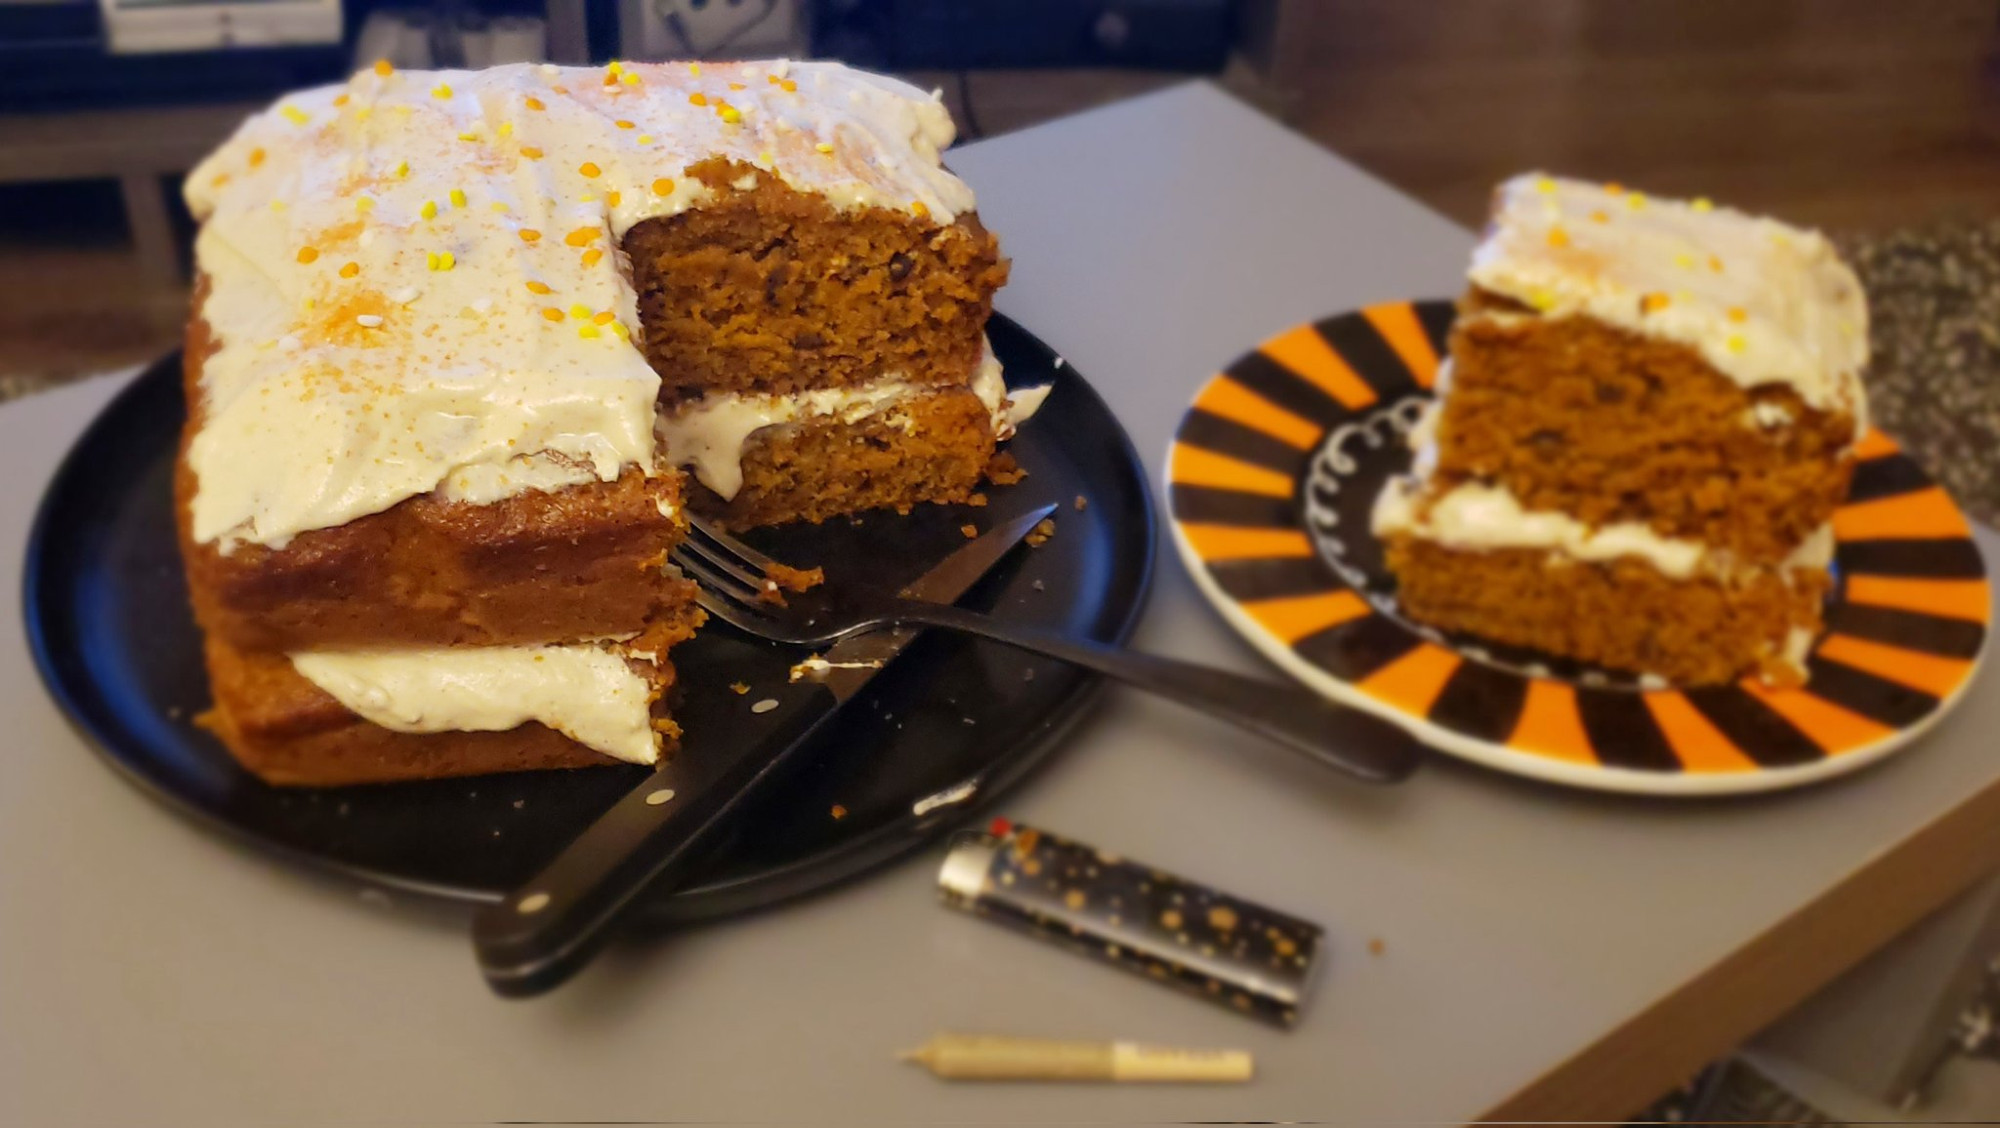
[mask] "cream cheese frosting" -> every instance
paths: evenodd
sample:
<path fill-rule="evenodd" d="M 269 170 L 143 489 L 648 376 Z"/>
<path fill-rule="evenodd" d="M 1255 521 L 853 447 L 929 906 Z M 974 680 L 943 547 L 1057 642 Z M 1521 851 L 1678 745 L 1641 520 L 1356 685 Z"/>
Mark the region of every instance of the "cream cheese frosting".
<path fill-rule="evenodd" d="M 849 424 L 894 409 L 911 398 L 949 390 L 953 387 L 912 383 L 900 373 L 892 373 L 860 385 L 840 388 L 814 389 L 784 395 L 712 394 L 661 413 L 655 427 L 664 460 L 690 469 L 698 481 L 725 500 L 734 498 L 742 486 L 741 454 L 752 436 L 763 428 L 830 416 Z M 1045 386 L 1008 393 L 999 359 L 987 341 L 980 363 L 967 386 L 988 410 L 996 438 L 1010 438 L 1015 428 L 1038 408 L 1048 392 Z M 903 417 L 906 431 L 915 421 Z"/>
<path fill-rule="evenodd" d="M 1492 223 L 1474 255 L 1469 278 L 1474 285 L 1529 306 L 1547 316 L 1584 315 L 1633 332 L 1690 346 L 1720 373 L 1744 387 L 1787 385 L 1812 409 L 1853 414 L 1860 435 L 1867 415 L 1860 376 L 1869 354 L 1867 308 L 1859 281 L 1822 235 L 1698 200 L 1686 203 L 1654 199 L 1621 188 L 1530 174 L 1511 179 L 1498 188 Z"/>
<path fill-rule="evenodd" d="M 1504 486 L 1472 482 L 1460 484 L 1429 498 L 1423 479 L 1408 476 L 1391 479 L 1376 500 L 1370 521 L 1378 538 L 1401 532 L 1458 550 L 1540 549 L 1579 561 L 1602 562 L 1628 557 L 1640 559 L 1670 578 L 1686 579 L 1699 574 L 1727 576 L 1740 570 L 1728 553 L 1699 540 L 1664 536 L 1641 522 L 1616 522 L 1593 526 L 1558 511 L 1528 509 Z M 1781 573 L 1799 569 L 1824 570 L 1833 558 L 1834 538 L 1831 525 L 1822 525 L 1797 546 L 1779 566 Z"/>
<path fill-rule="evenodd" d="M 502 731 L 537 721 L 600 753 L 633 763 L 654 764 L 659 758 L 659 738 L 651 723 L 650 686 L 615 648 L 596 644 L 550 646 L 502 646 L 393 650 L 311 651 L 289 655 L 295 669 L 354 713 L 377 725 L 399 732 Z"/>
<path fill-rule="evenodd" d="M 1453 549 L 1481 551 L 1505 548 L 1544 549 L 1579 560 L 1598 562 L 1629 556 L 1643 559 L 1663 574 L 1682 580 L 1694 574 L 1708 547 L 1701 542 L 1662 536 L 1641 522 L 1620 522 L 1593 527 L 1560 512 L 1527 510 L 1506 487 L 1476 483 L 1461 484 L 1431 499 L 1425 509 L 1422 488 L 1414 478 L 1393 479 L 1378 498 L 1371 519 L 1378 537 L 1404 531 Z"/>
<path fill-rule="evenodd" d="M 938 160 L 954 129 L 940 101 L 905 84 L 831 63 L 616 64 L 606 69 L 516 65 L 475 72 L 363 71 L 347 83 L 294 94 L 253 118 L 188 176 L 186 196 L 202 226 L 195 253 L 208 289 L 202 311 L 217 347 L 202 366 L 206 413 L 187 453 L 198 482 L 191 510 L 196 541 L 281 547 L 301 531 L 339 525 L 433 490 L 476 502 L 653 468 L 656 377 L 634 343 L 637 304 L 617 242 L 636 222 L 700 206 L 710 191 L 684 170 L 714 156 L 754 165 L 841 208 L 888 207 L 947 222 L 974 206 L 972 191 Z"/>

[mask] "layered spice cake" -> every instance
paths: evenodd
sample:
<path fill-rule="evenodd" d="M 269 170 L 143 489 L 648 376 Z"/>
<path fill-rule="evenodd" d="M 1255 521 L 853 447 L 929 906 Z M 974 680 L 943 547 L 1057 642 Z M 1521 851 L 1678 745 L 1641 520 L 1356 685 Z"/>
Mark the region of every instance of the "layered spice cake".
<path fill-rule="evenodd" d="M 1718 683 L 1751 673 L 1776 682 L 1799 680 L 1830 581 L 1832 511 L 1844 500 L 1866 415 L 1861 373 L 1868 357 L 1866 301 L 1857 280 L 1823 236 L 1707 203 L 1658 200 L 1618 187 L 1525 175 L 1498 188 L 1490 226 L 1474 257 L 1433 409 L 1413 432 L 1414 472 L 1387 485 L 1373 513 L 1404 612 L 1422 622 L 1684 684 Z"/>
<path fill-rule="evenodd" d="M 982 334 L 1005 267 L 966 186 L 940 164 L 952 124 L 935 96 L 833 64 L 774 63 L 400 72 L 381 64 L 342 85 L 294 94 L 253 118 L 188 177 L 187 197 L 197 219 L 197 289 L 186 354 L 188 417 L 176 479 L 181 542 L 216 701 L 207 723 L 245 764 L 273 783 L 332 784 L 655 759 L 672 746 L 669 648 L 699 626 L 692 585 L 663 568 L 692 504 L 749 525 L 968 496 L 986 469 L 1010 408 Z M 688 487 L 681 464 L 695 465 L 705 485 Z"/>

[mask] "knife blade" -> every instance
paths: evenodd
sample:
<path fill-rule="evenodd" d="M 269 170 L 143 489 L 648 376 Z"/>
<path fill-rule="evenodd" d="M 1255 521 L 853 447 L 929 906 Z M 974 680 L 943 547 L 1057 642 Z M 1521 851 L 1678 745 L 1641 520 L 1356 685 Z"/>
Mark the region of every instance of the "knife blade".
<path fill-rule="evenodd" d="M 1051 503 L 1001 523 L 951 553 L 898 592 L 902 597 L 935 603 L 955 603 L 1059 507 Z M 820 658 L 827 668 L 813 675 L 843 703 L 862 690 L 889 660 L 901 653 L 925 628 L 917 626 L 883 628 L 840 640 Z"/>
<path fill-rule="evenodd" d="M 876 631 L 839 642 L 825 655 L 826 676 L 768 687 L 744 696 L 730 733 L 693 733 L 682 749 L 604 813 L 524 885 L 475 915 L 472 938 L 483 976 L 495 993 L 512 998 L 537 995 L 559 985 L 588 963 L 638 896 L 673 890 L 696 876 L 702 848 L 755 791 L 774 781 L 833 715 L 916 637 L 922 628 Z M 906 597 L 951 603 L 969 589 L 1056 507 L 1049 506 L 1003 523 L 956 550 L 903 590 Z"/>

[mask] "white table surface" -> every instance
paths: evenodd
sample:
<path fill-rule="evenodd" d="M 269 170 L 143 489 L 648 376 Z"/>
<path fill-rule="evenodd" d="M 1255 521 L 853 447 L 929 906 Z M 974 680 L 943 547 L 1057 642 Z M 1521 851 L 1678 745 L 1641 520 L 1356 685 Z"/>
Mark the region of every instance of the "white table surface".
<path fill-rule="evenodd" d="M 829 895 L 656 943 L 622 945 L 558 994 L 526 1003 L 496 1000 L 478 979 L 460 918 L 303 876 L 188 825 L 122 783 L 92 758 L 43 694 L 22 647 L 16 598 L 0 598 L 0 710 L 11 730 L 0 760 L 0 1123 L 462 1123 L 498 1120 L 1109 1122 L 1232 1118 L 1456 1121 L 1492 1107 L 2000 776 L 2000 702 L 1990 670 L 1967 703 L 1919 748 L 1859 777 L 1792 794 L 1737 801 L 1650 802 L 1566 791 L 1443 762 L 1392 792 L 1352 787 L 1158 702 L 1114 692 L 1057 759 L 1003 806 L 1011 815 L 1229 888 L 1329 926 L 1332 956 L 1300 1028 L 1283 1033 L 936 905 L 933 855 L 906 862 Z M 1207 86 L 1190 85 L 954 152 L 1015 267 L 1000 306 L 1060 349 L 1107 396 L 1156 478 L 1170 430 L 1197 386 L 1246 347 L 1297 322 L 1378 300 L 1454 293 L 1471 243 L 1469 234 Z M 1256 1051 L 1261 1077 L 1247 1088 L 950 1086 L 892 1059 L 940 1028 L 1239 1046 Z M 43 480 L 117 381 L 98 380 L 0 408 L 0 541 L 21 544 Z M 1208 611 L 1163 543 L 1156 591 L 1138 645 L 1249 670 L 1260 662 Z M 18 591 L 18 553 L 9 551 L 0 587 Z"/>

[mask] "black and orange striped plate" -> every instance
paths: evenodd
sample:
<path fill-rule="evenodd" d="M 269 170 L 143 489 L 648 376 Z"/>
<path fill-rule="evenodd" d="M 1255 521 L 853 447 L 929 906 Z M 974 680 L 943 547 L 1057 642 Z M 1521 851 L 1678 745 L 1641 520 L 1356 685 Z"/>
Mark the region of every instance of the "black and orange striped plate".
<path fill-rule="evenodd" d="M 1430 393 L 1454 310 L 1448 301 L 1381 304 L 1294 328 L 1241 358 L 1203 387 L 1177 431 L 1168 462 L 1168 496 L 1176 544 L 1196 583 L 1233 626 L 1285 670 L 1330 697 L 1390 715 L 1440 749 L 1507 771 L 1577 786 L 1633 792 L 1707 794 L 1789 787 L 1855 770 L 1909 743 L 1948 710 L 1975 675 L 1987 631 L 1991 598 L 1984 562 L 1955 503 L 1879 431 L 1864 440 L 1849 502 L 1835 514 L 1837 580 L 1802 688 L 1774 689 L 1757 682 L 1684 690 L 1538 653 L 1438 631 L 1401 618 L 1367 515 L 1384 481 L 1409 466 L 1405 435 Z"/>

